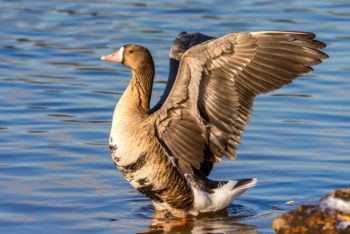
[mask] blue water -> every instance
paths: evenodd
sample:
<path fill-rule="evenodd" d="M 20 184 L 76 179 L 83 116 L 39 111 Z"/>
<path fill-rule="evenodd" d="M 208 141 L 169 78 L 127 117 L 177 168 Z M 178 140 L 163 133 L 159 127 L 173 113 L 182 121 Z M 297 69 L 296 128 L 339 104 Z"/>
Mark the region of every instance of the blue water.
<path fill-rule="evenodd" d="M 59 0 L 9 1 L 1 0 L 0 8 L 0 233 L 159 233 L 163 231 L 172 231 L 180 233 L 272 233 L 271 222 L 277 216 L 296 207 L 301 203 L 314 201 L 332 189 L 350 186 L 350 4 L 347 0 L 323 1 L 303 0 L 274 1 L 262 0 L 230 1 L 165 1 L 87 0 L 65 1 Z M 99 57 L 126 43 L 138 43 L 150 48 L 155 58 L 157 74 L 152 103 L 156 103 L 163 90 L 168 68 L 168 53 L 172 40 L 181 31 L 200 32 L 217 36 L 236 31 L 279 30 L 312 31 L 318 35 L 318 39 L 329 44 L 325 50 L 331 57 L 313 71 L 287 87 L 257 98 L 253 118 L 243 137 L 237 161 L 225 161 L 217 166 L 211 178 L 234 178 L 257 177 L 260 182 L 231 205 L 226 213 L 208 215 L 191 219 L 186 223 L 171 219 L 161 220 L 152 219 L 153 211 L 150 201 L 137 192 L 124 180 L 111 161 L 107 143 L 114 105 L 127 85 L 130 74 L 126 68 L 109 63 L 101 63 Z"/>

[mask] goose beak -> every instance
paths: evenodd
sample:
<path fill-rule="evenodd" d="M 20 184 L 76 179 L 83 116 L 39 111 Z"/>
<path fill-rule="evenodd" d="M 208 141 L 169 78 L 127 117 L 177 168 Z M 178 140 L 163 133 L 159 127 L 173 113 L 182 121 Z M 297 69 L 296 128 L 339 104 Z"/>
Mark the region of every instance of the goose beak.
<path fill-rule="evenodd" d="M 102 61 L 107 61 L 119 63 L 122 63 L 123 59 L 123 55 L 124 47 L 122 47 L 116 52 L 114 52 L 110 54 L 103 56 L 101 58 Z"/>

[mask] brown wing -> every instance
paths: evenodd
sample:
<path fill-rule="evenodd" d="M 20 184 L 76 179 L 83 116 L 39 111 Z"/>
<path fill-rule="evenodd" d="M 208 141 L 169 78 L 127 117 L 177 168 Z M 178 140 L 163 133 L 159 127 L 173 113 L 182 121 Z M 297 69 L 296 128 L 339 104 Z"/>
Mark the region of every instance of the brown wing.
<path fill-rule="evenodd" d="M 231 159 L 235 159 L 237 145 L 240 141 L 241 136 L 249 121 L 252 112 L 253 102 L 256 95 L 274 90 L 289 83 L 302 74 L 312 71 L 311 66 L 319 63 L 328 56 L 318 50 L 325 47 L 324 43 L 314 40 L 315 34 L 300 32 L 264 31 L 248 33 L 232 33 L 217 39 L 190 48 L 182 57 L 176 80 L 172 89 L 167 99 L 159 110 L 154 113 L 156 118 L 155 125 L 157 137 L 168 153 L 175 161 L 183 173 L 191 173 L 197 169 L 208 175 L 211 169 L 202 166 L 209 163 L 218 162 L 225 155 Z"/>

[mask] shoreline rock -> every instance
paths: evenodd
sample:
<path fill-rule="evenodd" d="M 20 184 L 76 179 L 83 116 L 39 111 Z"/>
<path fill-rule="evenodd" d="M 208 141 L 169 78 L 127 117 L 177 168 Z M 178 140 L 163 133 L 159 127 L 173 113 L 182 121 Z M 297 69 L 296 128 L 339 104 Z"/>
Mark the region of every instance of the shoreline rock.
<path fill-rule="evenodd" d="M 288 212 L 276 218 L 273 222 L 273 228 L 276 234 L 323 234 L 350 234 L 350 189 L 339 189 L 331 192 L 321 199 L 317 204 L 305 205 L 301 205 L 296 209 Z"/>

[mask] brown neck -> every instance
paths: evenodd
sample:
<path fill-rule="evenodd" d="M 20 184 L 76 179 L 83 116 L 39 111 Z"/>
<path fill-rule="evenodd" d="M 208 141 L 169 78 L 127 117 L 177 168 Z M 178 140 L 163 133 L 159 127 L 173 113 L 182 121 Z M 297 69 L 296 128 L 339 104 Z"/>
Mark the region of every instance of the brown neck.
<path fill-rule="evenodd" d="M 148 111 L 150 106 L 150 102 L 154 77 L 154 66 L 153 61 L 145 63 L 142 67 L 137 70 L 133 70 L 132 73 L 132 79 L 130 83 L 131 87 L 130 87 L 134 97 L 137 102 L 137 104 L 140 108 L 146 112 Z"/>

